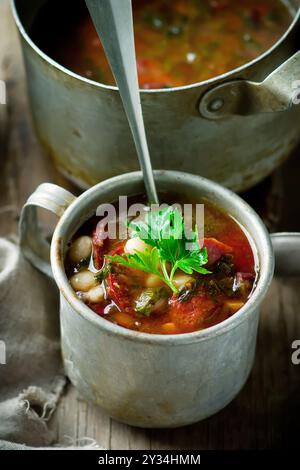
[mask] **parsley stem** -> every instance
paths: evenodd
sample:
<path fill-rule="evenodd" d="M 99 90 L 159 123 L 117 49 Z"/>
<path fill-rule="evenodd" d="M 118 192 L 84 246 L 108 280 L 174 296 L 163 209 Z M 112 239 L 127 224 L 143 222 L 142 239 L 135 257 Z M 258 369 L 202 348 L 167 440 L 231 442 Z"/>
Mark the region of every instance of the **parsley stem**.
<path fill-rule="evenodd" d="M 165 281 L 170 288 L 171 288 L 174 293 L 178 293 L 178 290 L 172 282 L 169 276 L 166 266 L 166 261 L 162 261 L 162 259 L 160 262 L 162 269 L 164 275 Z"/>
<path fill-rule="evenodd" d="M 171 282 L 173 282 L 173 278 L 175 273 L 177 269 L 177 263 L 175 263 L 172 268 L 170 275 L 170 277 L 169 277 Z"/>

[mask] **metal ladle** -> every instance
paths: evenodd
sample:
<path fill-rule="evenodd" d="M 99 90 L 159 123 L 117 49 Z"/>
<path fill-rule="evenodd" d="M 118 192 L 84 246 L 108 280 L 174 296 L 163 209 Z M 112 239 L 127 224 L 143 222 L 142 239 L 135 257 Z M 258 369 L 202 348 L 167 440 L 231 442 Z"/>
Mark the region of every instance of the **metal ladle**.
<path fill-rule="evenodd" d="M 149 203 L 158 203 L 158 198 L 152 168 L 145 130 L 140 99 L 136 60 L 134 38 L 132 6 L 131 0 L 85 0 L 94 24 L 103 46 L 119 89 L 124 108 L 128 119 L 138 155 L 140 166 L 142 170 L 147 195 Z"/>

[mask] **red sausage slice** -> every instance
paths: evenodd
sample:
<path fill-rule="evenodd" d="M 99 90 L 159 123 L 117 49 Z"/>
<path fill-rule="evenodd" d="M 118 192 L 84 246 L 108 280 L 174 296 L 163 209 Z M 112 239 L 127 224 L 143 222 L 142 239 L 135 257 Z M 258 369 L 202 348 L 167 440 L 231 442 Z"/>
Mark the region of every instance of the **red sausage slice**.
<path fill-rule="evenodd" d="M 124 269 L 124 273 L 119 272 L 115 273 L 109 273 L 107 280 L 107 284 L 108 292 L 110 297 L 121 310 L 127 312 L 132 310 L 132 299 L 130 293 L 129 288 L 126 282 L 126 274 Z"/>
<path fill-rule="evenodd" d="M 129 285 L 132 274 L 130 269 L 123 266 L 114 265 L 114 271 L 109 273 L 107 280 L 107 284 L 108 292 L 110 297 L 119 308 L 123 311 L 127 312 L 132 311 L 133 301 L 133 297 L 131 293 L 130 285 Z M 117 254 L 120 255 L 124 252 L 124 245 L 119 245 L 110 251 L 109 255 L 112 256 Z"/>
<path fill-rule="evenodd" d="M 169 314 L 171 319 L 182 332 L 190 332 L 204 327 L 205 320 L 216 311 L 220 307 L 202 290 L 193 295 L 191 299 L 187 301 L 180 301 L 174 296 L 171 300 Z"/>
<path fill-rule="evenodd" d="M 203 246 L 207 249 L 208 257 L 208 261 L 207 266 L 211 266 L 212 265 L 217 261 L 224 255 L 227 254 L 231 254 L 233 250 L 230 246 L 223 243 L 214 238 L 204 238 L 204 242 Z"/>

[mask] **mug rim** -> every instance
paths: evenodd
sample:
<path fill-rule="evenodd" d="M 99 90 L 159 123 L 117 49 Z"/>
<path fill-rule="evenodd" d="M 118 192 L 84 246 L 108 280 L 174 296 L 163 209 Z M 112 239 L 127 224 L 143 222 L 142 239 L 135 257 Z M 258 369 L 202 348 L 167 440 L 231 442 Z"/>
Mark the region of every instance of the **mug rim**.
<path fill-rule="evenodd" d="M 158 170 L 154 171 L 155 180 L 165 177 L 171 180 L 184 181 L 186 185 L 199 184 L 202 188 L 215 193 L 223 199 L 228 199 L 237 210 L 246 213 L 251 227 L 245 227 L 248 232 L 258 251 L 256 240 L 258 236 L 263 246 L 259 253 L 259 277 L 255 288 L 251 296 L 240 310 L 227 319 L 211 327 L 193 332 L 173 335 L 165 335 L 141 332 L 124 328 L 105 319 L 95 313 L 77 297 L 70 284 L 66 275 L 62 255 L 62 243 L 65 239 L 64 232 L 72 220 L 71 214 L 75 206 L 82 205 L 80 212 L 84 213 L 86 209 L 86 201 L 92 196 L 96 197 L 99 191 L 104 191 L 120 185 L 129 180 L 139 183 L 143 181 L 141 172 L 130 172 L 103 181 L 84 192 L 70 204 L 58 222 L 53 235 L 51 246 L 51 265 L 55 281 L 61 293 L 74 310 L 84 318 L 111 335 L 124 337 L 124 339 L 162 345 L 171 344 L 186 344 L 210 339 L 236 327 L 258 309 L 267 292 L 273 277 L 274 267 L 274 257 L 270 237 L 264 224 L 255 211 L 239 196 L 228 189 L 223 187 L 217 183 L 197 175 L 177 171 Z M 255 230 L 256 236 L 252 235 Z"/>
<path fill-rule="evenodd" d="M 183 91 L 193 89 L 204 86 L 212 85 L 216 83 L 233 77 L 240 72 L 255 65 L 268 57 L 285 41 L 296 25 L 300 18 L 300 4 L 292 14 L 291 22 L 285 31 L 279 38 L 279 39 L 260 55 L 240 66 L 230 70 L 222 74 L 217 75 L 205 80 L 185 85 L 167 88 L 151 89 L 140 89 L 140 93 L 147 95 L 158 93 L 171 93 L 177 91 Z M 17 0 L 11 0 L 11 7 L 14 19 L 18 29 L 22 37 L 37 55 L 44 60 L 50 65 L 61 72 L 75 79 L 92 86 L 113 91 L 118 91 L 118 87 L 113 85 L 109 85 L 89 79 L 75 72 L 60 64 L 40 49 L 31 38 L 28 32 L 27 32 L 19 14 L 18 9 L 16 4 Z"/>

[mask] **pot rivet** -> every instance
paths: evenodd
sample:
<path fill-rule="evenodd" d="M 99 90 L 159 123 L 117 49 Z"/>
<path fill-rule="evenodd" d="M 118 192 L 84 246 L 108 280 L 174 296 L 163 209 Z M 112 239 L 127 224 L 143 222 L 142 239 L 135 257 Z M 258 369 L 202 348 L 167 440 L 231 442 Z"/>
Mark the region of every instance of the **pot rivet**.
<path fill-rule="evenodd" d="M 216 98 L 210 102 L 208 106 L 208 110 L 212 112 L 216 112 L 220 110 L 224 105 L 224 99 L 220 98 Z"/>

